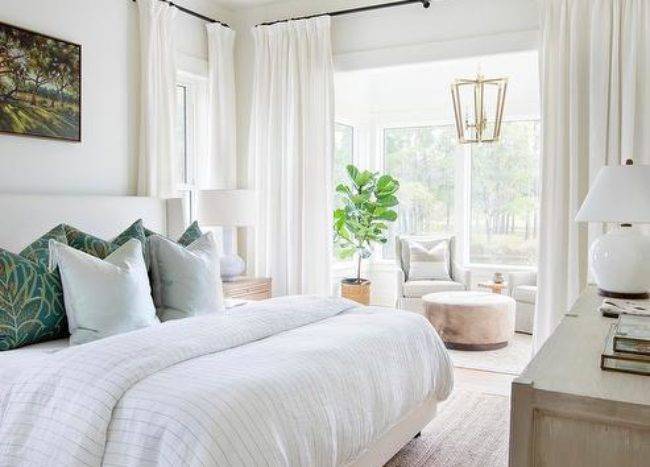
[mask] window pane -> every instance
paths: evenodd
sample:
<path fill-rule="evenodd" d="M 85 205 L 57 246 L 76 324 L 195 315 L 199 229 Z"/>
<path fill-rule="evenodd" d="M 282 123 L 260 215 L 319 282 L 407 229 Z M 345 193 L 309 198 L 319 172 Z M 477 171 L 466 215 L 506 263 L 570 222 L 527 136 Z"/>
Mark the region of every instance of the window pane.
<path fill-rule="evenodd" d="M 354 163 L 354 129 L 352 126 L 336 123 L 335 126 L 335 133 L 334 158 L 332 168 L 332 188 L 334 191 L 339 184 L 348 182 L 348 178 L 346 170 L 346 166 Z M 335 261 L 341 260 L 340 255 L 340 248 L 335 244 L 333 250 Z M 340 207 L 341 203 L 336 195 L 333 203 L 335 208 Z"/>
<path fill-rule="evenodd" d="M 187 88 L 182 85 L 176 85 L 176 112 L 175 135 L 177 174 L 179 183 L 188 184 L 188 132 L 187 123 L 188 109 Z"/>
<path fill-rule="evenodd" d="M 346 166 L 353 163 L 354 130 L 352 126 L 336 123 L 335 126 L 335 139 L 333 168 L 333 177 L 332 181 L 334 190 L 338 184 L 347 182 L 348 181 L 347 177 Z"/>
<path fill-rule="evenodd" d="M 540 130 L 539 121 L 503 122 L 501 139 L 499 143 L 472 145 L 471 214 L 470 262 L 486 264 L 535 265 L 537 258 L 538 172 Z"/>
<path fill-rule="evenodd" d="M 444 126 L 411 128 L 394 128 L 384 130 L 384 162 L 386 171 L 400 182 L 398 197 L 400 201 L 398 220 L 392 224 L 388 242 L 384 247 L 383 254 L 384 258 L 394 258 L 395 254 L 394 239 L 395 235 L 439 235 L 454 234 L 454 194 L 456 157 L 460 157 L 462 149 L 457 142 L 455 128 L 449 124 Z"/>

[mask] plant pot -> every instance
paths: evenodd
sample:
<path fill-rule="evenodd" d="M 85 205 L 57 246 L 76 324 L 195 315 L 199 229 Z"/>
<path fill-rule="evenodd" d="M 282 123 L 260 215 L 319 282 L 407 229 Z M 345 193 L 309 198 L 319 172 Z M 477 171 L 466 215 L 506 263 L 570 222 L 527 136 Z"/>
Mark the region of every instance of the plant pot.
<path fill-rule="evenodd" d="M 363 279 L 358 283 L 356 279 L 343 279 L 341 282 L 341 293 L 342 297 L 349 299 L 364 305 L 369 305 L 370 301 L 371 281 Z"/>

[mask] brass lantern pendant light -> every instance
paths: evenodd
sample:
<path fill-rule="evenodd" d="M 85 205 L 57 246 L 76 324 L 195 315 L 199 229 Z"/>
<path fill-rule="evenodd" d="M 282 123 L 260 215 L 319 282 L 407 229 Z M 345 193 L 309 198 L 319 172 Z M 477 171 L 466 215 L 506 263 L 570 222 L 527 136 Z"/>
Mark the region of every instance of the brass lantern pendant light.
<path fill-rule="evenodd" d="M 460 144 L 495 142 L 499 140 L 500 136 L 508 79 L 504 78 L 486 79 L 479 71 L 475 79 L 456 79 L 451 86 L 452 99 L 454 105 L 455 119 L 458 137 Z"/>

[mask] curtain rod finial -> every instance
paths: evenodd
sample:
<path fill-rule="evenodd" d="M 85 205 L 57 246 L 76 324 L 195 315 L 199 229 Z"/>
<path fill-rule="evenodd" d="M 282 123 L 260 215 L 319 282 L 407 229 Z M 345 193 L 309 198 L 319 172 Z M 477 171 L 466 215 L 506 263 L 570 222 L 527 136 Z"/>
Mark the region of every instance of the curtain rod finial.
<path fill-rule="evenodd" d="M 429 0 L 422 0 L 423 7 L 425 8 L 429 8 L 431 5 L 431 1 Z"/>

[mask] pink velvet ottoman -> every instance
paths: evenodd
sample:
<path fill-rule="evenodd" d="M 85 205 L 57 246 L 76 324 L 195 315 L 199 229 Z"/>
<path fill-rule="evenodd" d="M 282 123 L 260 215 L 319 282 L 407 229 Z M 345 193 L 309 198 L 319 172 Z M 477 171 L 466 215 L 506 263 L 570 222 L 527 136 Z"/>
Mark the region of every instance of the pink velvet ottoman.
<path fill-rule="evenodd" d="M 515 302 L 511 297 L 493 293 L 469 291 L 430 293 L 422 297 L 425 308 L 425 315 L 437 331 L 448 348 L 462 350 L 492 350 L 507 346 L 510 339 L 514 336 Z"/>

